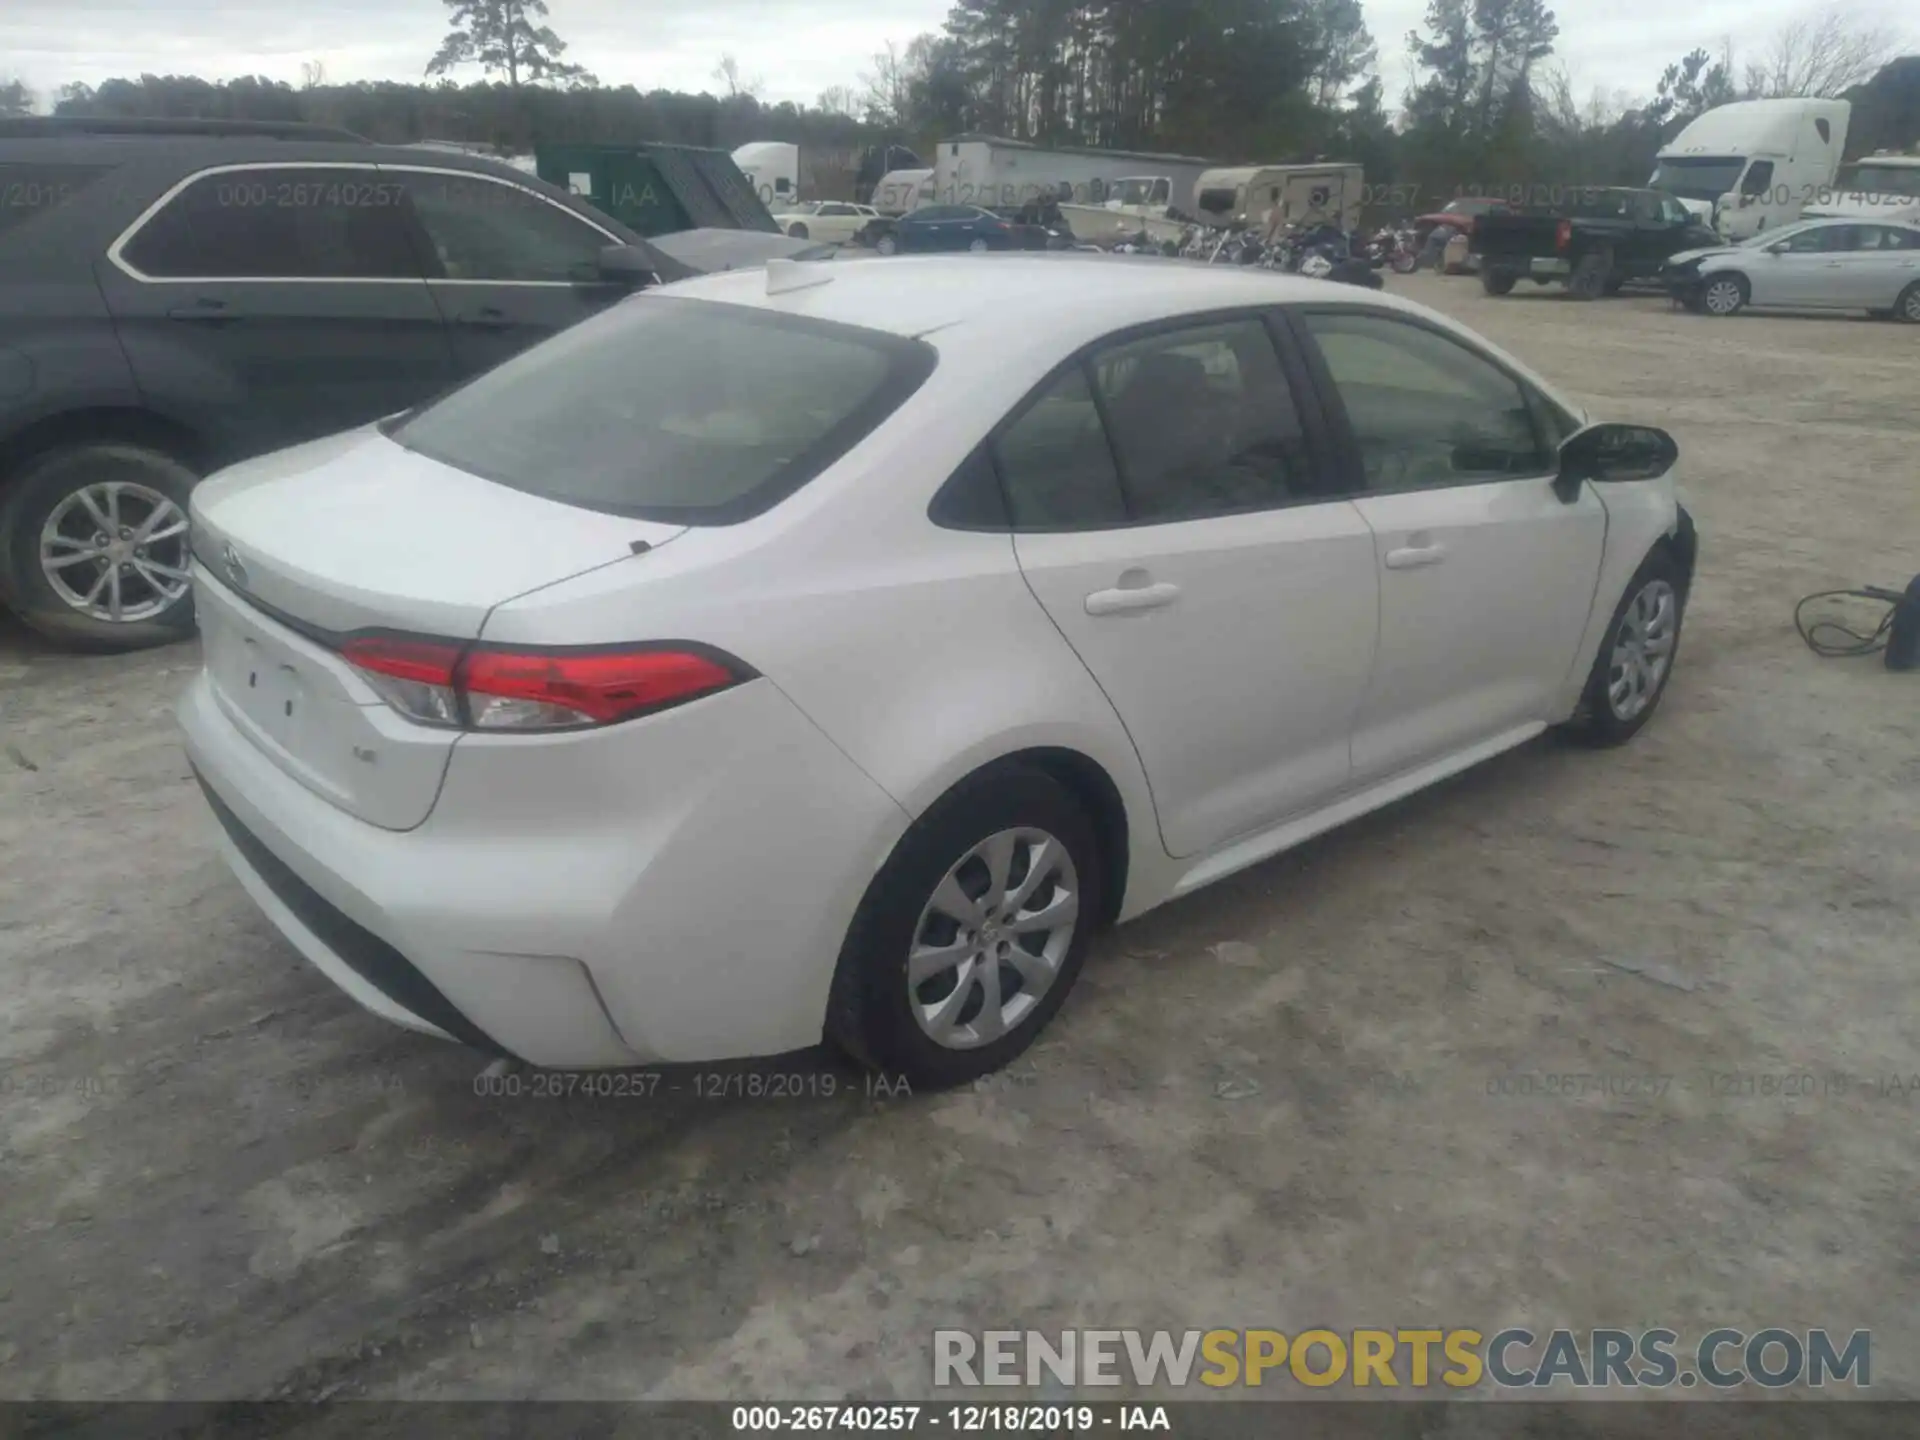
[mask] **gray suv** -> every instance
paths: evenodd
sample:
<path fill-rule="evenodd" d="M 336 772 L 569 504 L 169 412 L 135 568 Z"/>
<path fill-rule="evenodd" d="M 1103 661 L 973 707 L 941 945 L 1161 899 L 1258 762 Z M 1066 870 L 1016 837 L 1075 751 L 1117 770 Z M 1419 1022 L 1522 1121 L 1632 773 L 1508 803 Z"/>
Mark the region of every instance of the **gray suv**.
<path fill-rule="evenodd" d="M 74 646 L 119 650 L 174 640 L 192 631 L 186 505 L 196 478 L 233 461 L 378 419 L 414 406 L 656 279 L 672 279 L 667 258 L 605 214 L 513 167 L 466 154 L 373 144 L 349 133 L 302 125 L 0 120 L 0 599 L 34 629 Z"/>

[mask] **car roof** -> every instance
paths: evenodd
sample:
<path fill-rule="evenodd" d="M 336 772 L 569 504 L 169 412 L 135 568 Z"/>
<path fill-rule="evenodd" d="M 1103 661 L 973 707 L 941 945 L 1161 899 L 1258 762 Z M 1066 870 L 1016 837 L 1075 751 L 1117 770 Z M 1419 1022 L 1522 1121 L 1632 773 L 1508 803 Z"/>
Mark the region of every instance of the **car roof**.
<path fill-rule="evenodd" d="M 673 294 L 854 324 L 909 337 L 977 330 L 1016 335 L 1046 326 L 1064 335 L 1092 328 L 1093 334 L 1192 312 L 1295 303 L 1367 303 L 1427 315 L 1428 311 L 1387 294 L 1261 270 L 1150 256 L 1101 255 L 1064 251 L 849 259 L 803 263 L 820 265 L 826 281 L 769 294 L 768 273 L 758 270 L 699 277 L 671 286 Z"/>

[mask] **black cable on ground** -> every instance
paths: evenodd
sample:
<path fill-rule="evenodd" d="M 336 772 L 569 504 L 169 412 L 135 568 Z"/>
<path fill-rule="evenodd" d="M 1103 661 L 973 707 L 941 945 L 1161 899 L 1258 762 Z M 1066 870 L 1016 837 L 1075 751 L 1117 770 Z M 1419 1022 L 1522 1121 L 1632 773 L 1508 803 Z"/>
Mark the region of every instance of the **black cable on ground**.
<path fill-rule="evenodd" d="M 1823 591 L 1807 596 L 1796 604 L 1794 615 L 1796 630 L 1811 650 L 1824 657 L 1855 657 L 1879 653 L 1886 648 L 1897 607 L 1904 598 L 1901 592 L 1869 587 Z M 1887 606 L 1886 612 L 1872 631 L 1858 630 L 1834 617 L 1819 617 L 1809 623 L 1804 616 L 1805 609 L 1816 602 L 1836 599 L 1877 602 Z"/>

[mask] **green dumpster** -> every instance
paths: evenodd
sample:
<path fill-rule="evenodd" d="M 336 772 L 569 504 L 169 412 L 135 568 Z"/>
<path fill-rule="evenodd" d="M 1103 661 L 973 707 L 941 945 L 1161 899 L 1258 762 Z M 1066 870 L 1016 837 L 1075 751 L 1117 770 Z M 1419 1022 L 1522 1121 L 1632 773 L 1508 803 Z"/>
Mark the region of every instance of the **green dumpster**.
<path fill-rule="evenodd" d="M 580 196 L 646 238 L 700 227 L 778 231 L 771 215 L 725 150 L 652 143 L 629 146 L 572 144 L 535 147 L 535 166 L 540 179 Z"/>

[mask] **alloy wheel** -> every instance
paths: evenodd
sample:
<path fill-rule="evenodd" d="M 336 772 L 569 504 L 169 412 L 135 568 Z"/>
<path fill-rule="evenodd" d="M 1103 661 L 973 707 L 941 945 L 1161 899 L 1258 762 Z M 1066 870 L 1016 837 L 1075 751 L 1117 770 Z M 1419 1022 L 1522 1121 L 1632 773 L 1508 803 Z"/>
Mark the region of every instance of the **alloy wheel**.
<path fill-rule="evenodd" d="M 61 601 L 90 618 L 115 623 L 132 623 L 154 618 L 181 600 L 190 590 L 188 520 L 180 505 L 160 491 L 128 481 L 101 481 L 72 492 L 53 509 L 42 528 L 39 547 L 40 566 L 46 581 Z"/>
<path fill-rule="evenodd" d="M 971 1049 L 1000 1039 L 1028 1020 L 1054 984 L 1070 950 L 1079 918 L 1080 880 L 1066 844 L 1045 830 L 1022 827 L 997 832 L 976 844 L 949 869 L 922 910 L 905 963 L 910 1008 L 923 1034 L 945 1049 Z"/>
<path fill-rule="evenodd" d="M 1913 323 L 1920 323 L 1920 284 L 1909 288 L 1902 299 L 1901 312 L 1906 320 Z"/>
<path fill-rule="evenodd" d="M 1704 293 L 1704 303 L 1709 313 L 1719 316 L 1731 315 L 1739 309 L 1744 302 L 1739 283 L 1731 279 L 1711 281 Z"/>
<path fill-rule="evenodd" d="M 1608 702 L 1614 717 L 1623 723 L 1633 721 L 1655 700 L 1666 677 L 1677 637 L 1678 600 L 1672 585 L 1662 578 L 1649 581 L 1630 601 L 1614 637 L 1608 680 Z"/>

